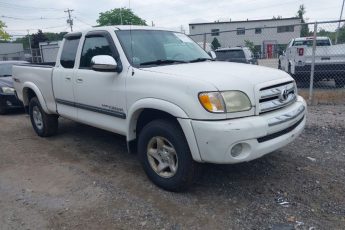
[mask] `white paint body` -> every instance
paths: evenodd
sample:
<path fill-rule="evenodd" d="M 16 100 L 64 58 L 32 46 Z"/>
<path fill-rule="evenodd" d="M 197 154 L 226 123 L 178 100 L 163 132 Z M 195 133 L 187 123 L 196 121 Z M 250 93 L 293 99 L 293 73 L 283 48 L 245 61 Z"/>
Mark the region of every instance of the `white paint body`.
<path fill-rule="evenodd" d="M 309 66 L 312 64 L 313 52 L 313 46 L 299 45 L 297 46 L 292 44 L 295 41 L 305 41 L 309 40 L 312 41 L 314 37 L 302 37 L 300 38 L 295 38 L 290 41 L 284 54 L 279 57 L 279 60 L 281 64 L 281 69 L 292 74 L 298 74 L 295 67 L 300 67 Z M 316 46 L 315 53 L 315 65 L 323 66 L 332 65 L 345 65 L 345 57 L 344 52 L 345 48 L 345 44 L 332 45 L 331 40 L 327 37 L 317 37 L 316 40 L 328 40 L 330 45 L 328 46 Z M 303 54 L 301 55 L 298 50 L 303 48 Z M 331 75 L 331 70 L 328 74 L 325 69 L 325 75 Z M 291 68 L 289 69 L 289 64 Z"/>
<path fill-rule="evenodd" d="M 294 111 L 299 107 L 306 106 L 304 100 L 300 97 L 293 103 L 281 109 L 261 115 L 259 109 L 259 90 L 263 87 L 294 81 L 289 75 L 282 71 L 269 68 L 243 64 L 209 61 L 205 62 L 180 64 L 143 68 L 135 68 L 131 66 L 124 53 L 114 31 L 116 27 L 100 27 L 96 30 L 105 30 L 110 33 L 118 50 L 124 70 L 120 73 L 78 69 L 84 34 L 89 31 L 84 31 L 79 45 L 74 69 L 65 69 L 60 64 L 61 48 L 59 52 L 56 67 L 48 68 L 25 66 L 15 66 L 13 70 L 13 76 L 15 80 L 15 86 L 19 99 L 23 101 L 26 106 L 29 102 L 25 93 L 28 89 L 34 90 L 45 112 L 49 114 L 58 114 L 66 118 L 127 136 L 127 141 L 135 140 L 136 136 L 135 128 L 138 116 L 145 109 L 155 109 L 163 111 L 176 117 L 185 135 L 194 160 L 199 162 L 228 163 L 236 163 L 255 159 L 284 146 L 298 136 L 304 128 L 305 117 L 297 128 L 286 134 L 267 142 L 258 144 L 256 138 L 284 129 L 300 120 L 305 114 L 305 109 L 296 117 L 273 127 L 269 127 L 269 120 Z M 234 113 L 227 113 L 217 114 L 206 111 L 198 100 L 198 93 L 208 91 L 225 91 L 228 90 L 238 90 L 247 94 L 253 106 L 249 111 Z M 57 103 L 56 98 L 100 108 L 104 104 L 120 108 L 127 117 L 124 119 L 96 112 Z M 250 151 L 239 158 L 232 157 L 229 153 L 230 147 L 242 141 L 251 144 Z M 148 27 L 137 27 L 148 29 Z"/>

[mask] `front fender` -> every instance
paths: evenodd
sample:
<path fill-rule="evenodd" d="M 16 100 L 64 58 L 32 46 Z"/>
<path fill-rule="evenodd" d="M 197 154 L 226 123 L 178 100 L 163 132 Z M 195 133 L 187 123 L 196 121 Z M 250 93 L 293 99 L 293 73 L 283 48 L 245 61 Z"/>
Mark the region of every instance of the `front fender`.
<path fill-rule="evenodd" d="M 144 98 L 146 99 L 141 99 L 137 101 L 132 105 L 128 111 L 127 128 L 127 140 L 128 142 L 136 139 L 136 126 L 139 116 L 144 109 L 154 109 L 162 111 L 168 113 L 173 116 L 176 117 L 183 131 L 190 149 L 193 159 L 201 163 L 201 158 L 192 126 L 189 117 L 185 111 L 181 108 L 175 104 L 168 101 L 163 100 L 154 98 Z"/>
<path fill-rule="evenodd" d="M 136 122 L 142 110 L 147 109 L 154 109 L 166 112 L 177 118 L 188 118 L 188 116 L 185 111 L 178 106 L 170 102 L 164 100 L 153 98 L 144 98 L 146 99 L 141 99 L 137 101 L 132 105 L 128 111 L 127 128 L 128 131 L 127 138 L 128 141 L 132 140 L 136 138 L 135 130 L 136 126 Z"/>
<path fill-rule="evenodd" d="M 47 107 L 46 103 L 42 94 L 38 87 L 33 83 L 31 82 L 25 82 L 23 85 L 23 100 L 24 106 L 28 106 L 29 104 L 28 90 L 31 89 L 36 95 L 44 112 L 49 114 L 49 111 Z"/>

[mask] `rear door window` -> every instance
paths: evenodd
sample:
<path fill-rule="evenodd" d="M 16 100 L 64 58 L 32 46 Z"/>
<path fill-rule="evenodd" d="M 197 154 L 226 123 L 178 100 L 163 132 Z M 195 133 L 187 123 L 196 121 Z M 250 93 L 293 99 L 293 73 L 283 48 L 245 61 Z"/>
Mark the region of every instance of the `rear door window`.
<path fill-rule="evenodd" d="M 64 68 L 68 68 L 70 69 L 74 68 L 76 56 L 80 39 L 81 38 L 68 38 L 70 39 L 65 39 L 63 48 L 60 59 L 60 63 Z"/>

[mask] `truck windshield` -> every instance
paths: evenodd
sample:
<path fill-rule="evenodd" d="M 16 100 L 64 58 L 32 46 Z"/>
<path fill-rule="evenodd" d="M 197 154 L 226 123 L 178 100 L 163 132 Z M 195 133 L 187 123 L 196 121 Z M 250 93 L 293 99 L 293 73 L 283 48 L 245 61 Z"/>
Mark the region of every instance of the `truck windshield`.
<path fill-rule="evenodd" d="M 134 67 L 148 67 L 160 65 L 168 65 L 182 63 L 203 61 L 210 60 L 210 56 L 197 44 L 187 36 L 181 33 L 168 31 L 150 30 L 118 30 L 120 31 L 115 31 L 128 59 Z"/>
<path fill-rule="evenodd" d="M 3 77 L 12 76 L 12 64 L 0 64 L 0 77 Z"/>
<path fill-rule="evenodd" d="M 302 41 L 295 41 L 293 42 L 293 46 L 298 46 L 305 45 L 309 47 L 313 46 L 313 40 L 304 40 Z M 330 46 L 331 44 L 329 40 L 327 39 L 319 39 L 317 40 L 316 41 L 316 46 Z"/>

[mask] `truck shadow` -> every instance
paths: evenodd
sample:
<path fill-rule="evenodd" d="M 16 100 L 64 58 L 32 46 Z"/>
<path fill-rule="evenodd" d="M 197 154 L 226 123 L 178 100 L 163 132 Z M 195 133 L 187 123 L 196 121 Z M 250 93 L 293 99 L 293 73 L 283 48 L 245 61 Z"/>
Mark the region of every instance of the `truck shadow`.
<path fill-rule="evenodd" d="M 100 171 L 105 170 L 111 165 L 126 165 L 127 168 L 121 166 L 120 168 L 126 173 L 130 172 L 131 176 L 137 180 L 140 178 L 145 180 L 145 183 L 137 181 L 140 188 L 145 189 L 151 182 L 147 180 L 145 174 L 142 169 L 138 160 L 136 154 L 127 154 L 126 137 L 92 127 L 63 119 L 59 127 L 59 135 L 53 138 L 69 140 L 74 147 L 75 145 L 77 157 L 83 157 L 87 161 L 97 165 Z M 194 185 L 189 192 L 195 193 L 199 190 L 207 191 L 208 190 L 223 189 L 234 192 L 234 187 L 237 187 L 236 191 L 237 193 L 240 186 L 245 190 L 256 185 L 261 188 L 265 184 L 273 183 L 274 180 L 284 180 L 289 173 L 286 172 L 287 167 L 286 160 L 281 155 L 281 151 L 277 151 L 273 153 L 251 162 L 231 165 L 201 164 L 201 172 Z M 103 172 L 112 174 L 112 172 L 105 171 Z M 133 180 L 126 182 L 134 183 Z M 281 166 L 284 162 L 284 167 Z M 69 157 L 64 155 L 63 157 Z"/>

